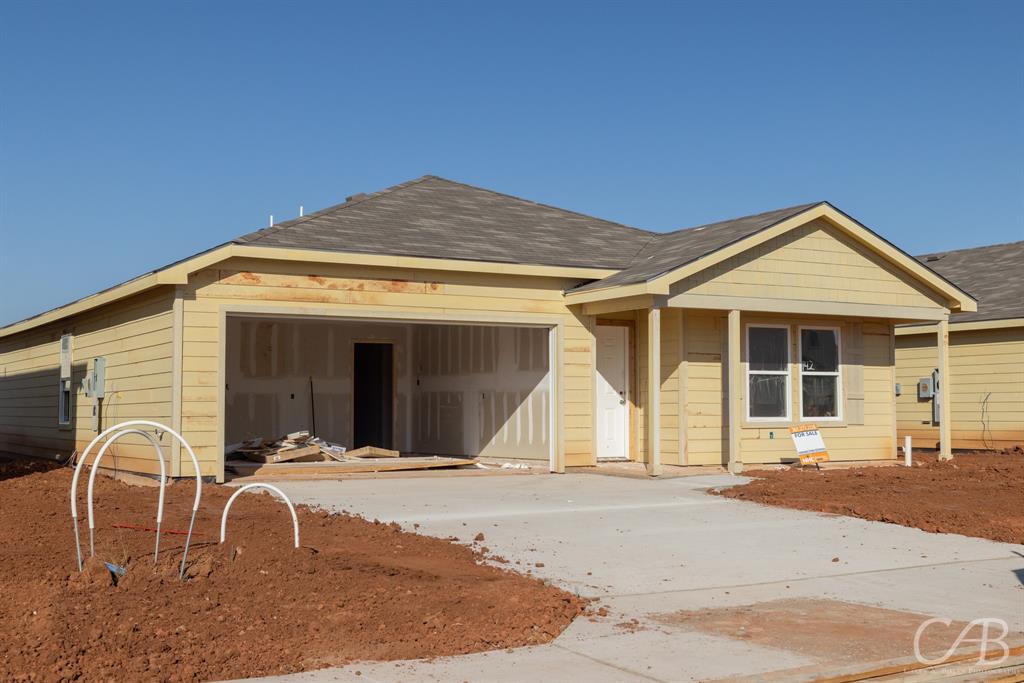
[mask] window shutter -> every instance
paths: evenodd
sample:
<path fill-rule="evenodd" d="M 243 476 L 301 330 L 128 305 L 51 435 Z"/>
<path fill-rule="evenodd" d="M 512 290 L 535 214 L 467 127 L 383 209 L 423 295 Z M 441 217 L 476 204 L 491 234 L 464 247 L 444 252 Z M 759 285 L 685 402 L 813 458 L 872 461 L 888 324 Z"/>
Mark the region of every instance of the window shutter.
<path fill-rule="evenodd" d="M 843 359 L 843 385 L 845 396 L 845 420 L 848 424 L 857 425 L 864 425 L 864 374 L 863 361 L 864 357 L 862 327 L 859 323 L 844 326 L 842 343 Z"/>

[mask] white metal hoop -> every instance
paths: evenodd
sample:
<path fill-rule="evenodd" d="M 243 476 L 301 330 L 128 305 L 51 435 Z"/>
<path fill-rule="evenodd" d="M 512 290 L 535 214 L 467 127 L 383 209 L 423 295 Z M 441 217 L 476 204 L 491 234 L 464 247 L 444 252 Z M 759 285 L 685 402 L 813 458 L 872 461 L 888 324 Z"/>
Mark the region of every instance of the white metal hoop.
<path fill-rule="evenodd" d="M 160 532 L 163 516 L 165 498 L 166 476 L 166 467 L 160 443 L 155 435 L 139 429 L 125 429 L 114 434 L 100 449 L 94 461 L 87 486 L 87 503 L 88 521 L 90 533 L 90 554 L 94 557 L 94 532 L 95 528 L 94 511 L 94 485 L 100 462 L 108 449 L 121 437 L 131 434 L 141 435 L 153 445 L 160 465 L 160 487 L 156 520 L 156 536 L 154 556 L 154 564 L 157 560 L 160 540 Z"/>
<path fill-rule="evenodd" d="M 188 534 L 186 540 L 178 577 L 183 578 L 185 565 L 196 514 L 200 503 L 202 482 L 198 460 L 193 450 L 186 440 L 174 430 L 161 423 L 148 420 L 130 420 L 115 425 L 98 434 L 88 445 L 78 460 L 72 480 L 70 498 L 71 513 L 74 531 L 78 568 L 81 573 L 83 566 L 81 548 L 78 530 L 77 497 L 77 487 L 81 472 L 90 452 L 97 443 L 109 434 L 127 427 L 140 426 L 149 426 L 170 434 L 182 444 L 193 462 L 195 470 L 196 488 Z M 90 529 L 92 524 L 92 519 L 90 513 Z"/>
<path fill-rule="evenodd" d="M 243 492 L 249 489 L 256 488 L 264 488 L 275 492 L 286 504 L 292 517 L 294 537 L 294 547 L 299 549 L 299 530 L 297 516 L 293 505 L 288 497 L 277 487 L 269 484 L 259 483 L 251 483 L 239 487 L 226 503 L 222 516 L 220 530 L 220 543 L 224 543 L 226 534 L 226 524 L 229 511 L 236 498 Z"/>

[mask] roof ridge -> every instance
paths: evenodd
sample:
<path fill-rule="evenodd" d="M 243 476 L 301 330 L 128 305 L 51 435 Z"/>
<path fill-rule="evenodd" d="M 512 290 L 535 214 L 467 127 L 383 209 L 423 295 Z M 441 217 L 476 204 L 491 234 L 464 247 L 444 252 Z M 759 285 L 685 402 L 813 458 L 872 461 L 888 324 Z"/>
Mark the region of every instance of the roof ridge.
<path fill-rule="evenodd" d="M 244 239 L 248 241 L 271 235 L 285 228 L 289 228 L 319 217 L 331 212 L 354 206 L 393 192 L 402 190 L 429 179 L 437 177 L 430 175 L 424 175 L 417 178 L 400 183 L 366 194 L 366 196 L 336 204 L 318 210 L 304 216 L 299 217 L 248 233 L 234 239 L 231 243 L 238 243 Z"/>
<path fill-rule="evenodd" d="M 922 259 L 933 256 L 942 256 L 962 253 L 1000 247 L 1006 247 L 1024 244 L 1024 240 L 1017 240 L 1019 241 L 1003 242 L 966 248 L 932 252 L 917 255 L 913 258 Z"/>
<path fill-rule="evenodd" d="M 826 204 L 833 206 L 826 200 L 778 208 L 760 212 L 712 222 L 695 226 L 677 229 L 669 232 L 659 233 L 661 235 L 671 235 L 683 232 L 705 228 L 724 223 L 728 223 L 741 220 L 755 218 L 774 213 L 799 209 L 801 212 L 815 206 Z"/>
<path fill-rule="evenodd" d="M 519 201 L 536 206 L 574 215 L 629 229 L 652 236 L 660 233 L 587 214 L 581 212 L 536 201 L 483 187 L 434 175 L 427 175 L 421 179 L 435 179 L 464 187 Z"/>

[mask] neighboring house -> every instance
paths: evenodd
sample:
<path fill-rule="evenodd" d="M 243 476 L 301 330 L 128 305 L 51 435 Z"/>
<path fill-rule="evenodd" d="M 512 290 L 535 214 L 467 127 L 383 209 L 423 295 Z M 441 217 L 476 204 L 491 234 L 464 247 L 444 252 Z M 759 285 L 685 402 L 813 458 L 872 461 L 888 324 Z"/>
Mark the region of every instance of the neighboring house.
<path fill-rule="evenodd" d="M 647 463 L 652 475 L 671 465 L 770 463 L 794 458 L 788 427 L 807 421 L 819 424 L 835 460 L 887 459 L 896 454 L 895 323 L 947 321 L 950 311 L 976 311 L 971 296 L 825 201 L 668 233 L 650 232 L 431 176 L 425 177 L 255 232 L 89 297 L 0 329 L 0 449 L 46 456 L 81 449 L 100 429 L 129 418 L 150 418 L 170 424 L 195 446 L 204 474 L 224 478 L 224 445 L 252 436 L 273 436 L 315 426 L 318 435 L 350 445 L 375 444 L 411 452 L 539 459 L 554 471 L 622 457 Z M 152 453 L 143 441 L 126 441 L 115 448 L 119 468 L 154 472 Z M 85 394 L 79 385 L 99 357 L 105 365 L 102 402 Z M 172 445 L 171 467 L 176 476 L 191 473 L 191 463 Z"/>
<path fill-rule="evenodd" d="M 978 311 L 954 313 L 950 318 L 950 350 L 952 447 L 967 449 L 997 449 L 1024 443 L 1024 241 L 920 256 L 919 260 L 964 288 L 978 299 Z M 898 400 L 899 434 L 912 436 L 914 443 L 924 448 L 935 448 L 939 438 L 939 426 L 934 419 L 932 399 L 918 394 L 917 381 L 930 378 L 937 367 L 938 358 L 934 326 L 913 325 L 897 327 L 897 369 L 902 391 Z"/>

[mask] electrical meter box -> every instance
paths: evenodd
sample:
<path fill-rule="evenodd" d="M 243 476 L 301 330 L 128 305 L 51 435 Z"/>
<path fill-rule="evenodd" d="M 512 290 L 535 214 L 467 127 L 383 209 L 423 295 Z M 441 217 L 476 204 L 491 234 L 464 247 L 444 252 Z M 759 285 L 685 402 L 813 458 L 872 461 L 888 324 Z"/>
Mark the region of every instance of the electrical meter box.
<path fill-rule="evenodd" d="M 934 398 L 935 390 L 933 377 L 926 377 L 918 379 L 918 397 L 923 399 Z"/>
<path fill-rule="evenodd" d="M 93 359 L 92 367 L 83 380 L 82 385 L 85 393 L 87 397 L 101 399 L 105 397 L 105 357 L 97 357 Z"/>

